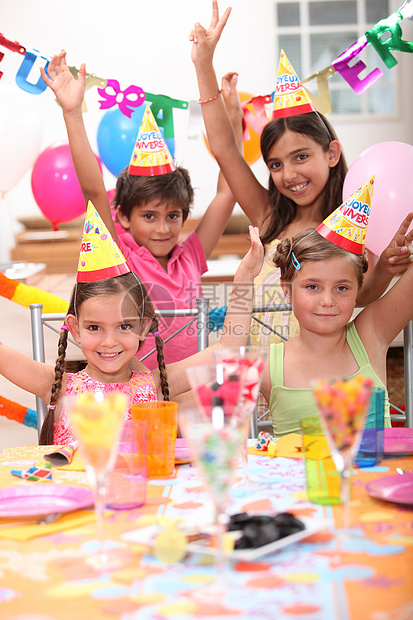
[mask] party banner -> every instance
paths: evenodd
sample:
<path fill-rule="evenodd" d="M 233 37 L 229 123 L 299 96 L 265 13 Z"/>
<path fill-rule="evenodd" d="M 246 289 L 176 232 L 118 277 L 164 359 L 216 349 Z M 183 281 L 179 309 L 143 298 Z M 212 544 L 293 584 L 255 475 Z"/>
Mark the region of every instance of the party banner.
<path fill-rule="evenodd" d="M 324 114 L 331 112 L 331 105 L 328 79 L 337 71 L 357 95 L 361 95 L 383 77 L 383 72 L 378 68 L 373 68 L 364 78 L 360 77 L 361 72 L 367 69 L 365 62 L 356 59 L 370 44 L 389 70 L 398 63 L 392 52 L 413 53 L 413 42 L 404 40 L 400 23 L 405 19 L 413 20 L 413 0 L 406 0 L 398 10 L 374 25 L 361 37 L 332 61 L 328 66 L 317 71 L 312 75 L 302 80 L 303 85 L 316 80 L 318 95 L 314 94 L 305 87 L 309 97 L 320 112 Z M 126 117 L 131 118 L 133 111 L 145 103 L 151 103 L 152 112 L 159 126 L 163 128 L 165 139 L 174 139 L 173 109 L 190 109 L 189 102 L 172 98 L 167 95 L 147 93 L 141 86 L 131 84 L 126 88 L 121 88 L 119 81 L 115 79 L 100 78 L 91 73 L 86 76 L 86 90 L 96 85 L 100 96 L 99 105 L 103 111 L 116 106 Z M 24 56 L 15 78 L 20 88 L 34 95 L 42 94 L 48 88 L 40 76 L 35 82 L 31 74 L 35 62 L 39 59 L 43 60 L 46 72 L 51 58 L 35 49 L 21 44 L 0 33 L 0 45 L 10 51 Z M 269 119 L 264 105 L 272 100 L 273 93 L 254 97 L 241 103 L 244 113 L 244 141 L 249 141 L 249 127 L 259 134 Z M 76 78 L 79 70 L 75 67 L 69 67 L 72 73 Z M 0 51 L 0 63 L 6 54 Z M 0 79 L 4 73 L 0 70 Z M 84 102 L 83 111 L 87 109 Z"/>

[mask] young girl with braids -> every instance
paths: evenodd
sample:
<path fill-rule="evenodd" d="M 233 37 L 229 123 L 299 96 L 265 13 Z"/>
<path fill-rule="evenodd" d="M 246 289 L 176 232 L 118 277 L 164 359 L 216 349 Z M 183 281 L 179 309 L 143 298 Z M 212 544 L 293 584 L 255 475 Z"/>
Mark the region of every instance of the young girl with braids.
<path fill-rule="evenodd" d="M 219 342 L 183 360 L 165 366 L 163 355 L 163 341 L 158 331 L 158 321 L 152 304 L 143 284 L 132 271 L 119 276 L 90 282 L 77 282 L 73 292 L 68 311 L 59 337 L 58 356 L 55 367 L 33 360 L 0 342 L 0 373 L 14 384 L 41 398 L 48 406 L 48 412 L 41 430 L 40 444 L 65 444 L 74 439 L 69 424 L 64 405 L 64 396 L 97 389 L 104 392 L 121 391 L 128 395 L 130 405 L 136 402 L 174 399 L 179 400 L 190 388 L 185 369 L 189 365 L 213 362 L 213 348 L 234 345 L 247 345 L 252 304 L 252 282 L 262 266 L 263 251 L 257 228 L 250 227 L 251 247 L 235 274 L 232 298 L 228 309 L 222 337 Z M 85 369 L 75 374 L 65 372 L 64 363 L 69 332 L 80 345 L 87 362 Z M 151 371 L 135 358 L 136 354 L 148 335 L 156 340 L 158 368 Z"/>
<path fill-rule="evenodd" d="M 392 287 L 379 299 L 372 302 L 351 320 L 367 266 L 366 254 L 354 254 L 327 240 L 313 229 L 305 229 L 292 238 L 285 238 L 277 246 L 274 256 L 274 266 L 280 269 L 282 286 L 287 300 L 291 305 L 300 327 L 300 334 L 286 342 L 271 344 L 267 363 L 264 372 L 261 390 L 269 404 L 275 436 L 293 432 L 300 432 L 300 418 L 317 412 L 311 389 L 311 382 L 318 379 L 350 378 L 359 374 L 371 378 L 376 387 L 386 388 L 386 354 L 391 342 L 413 317 L 413 266 L 409 267 Z M 407 245 L 413 241 L 413 229 L 408 232 L 413 219 L 413 213 L 409 213 L 398 230 Z M 386 390 L 385 407 L 385 426 L 390 427 L 389 402 Z"/>

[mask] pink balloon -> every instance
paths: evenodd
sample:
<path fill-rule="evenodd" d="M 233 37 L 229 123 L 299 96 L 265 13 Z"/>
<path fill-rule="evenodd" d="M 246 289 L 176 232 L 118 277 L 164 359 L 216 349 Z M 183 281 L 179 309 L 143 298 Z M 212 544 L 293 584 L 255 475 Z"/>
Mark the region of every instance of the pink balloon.
<path fill-rule="evenodd" d="M 375 254 L 379 256 L 388 245 L 404 218 L 413 208 L 413 185 L 411 177 L 413 173 L 413 146 L 402 142 L 384 142 L 376 144 L 362 152 L 354 161 L 349 169 L 344 182 L 343 191 L 343 200 L 347 199 L 373 175 L 375 175 L 374 188 L 366 240 L 366 247 Z"/>
<path fill-rule="evenodd" d="M 69 144 L 65 143 L 55 143 L 46 148 L 38 157 L 34 165 L 31 178 L 32 191 L 37 204 L 44 215 L 52 224 L 56 230 L 61 223 L 68 222 L 81 216 L 86 211 L 84 198 L 75 171 L 71 156 Z M 97 157 L 100 168 L 100 162 Z"/>

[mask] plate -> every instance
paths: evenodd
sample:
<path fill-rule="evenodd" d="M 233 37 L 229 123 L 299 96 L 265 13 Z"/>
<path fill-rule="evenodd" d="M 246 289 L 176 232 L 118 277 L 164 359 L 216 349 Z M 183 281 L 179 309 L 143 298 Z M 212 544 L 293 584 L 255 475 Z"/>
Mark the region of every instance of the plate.
<path fill-rule="evenodd" d="M 261 557 L 279 550 L 293 543 L 297 542 L 323 530 L 329 527 L 332 524 L 327 520 L 315 519 L 300 517 L 300 520 L 305 524 L 305 529 L 291 535 L 258 548 L 234 550 L 226 552 L 225 555 L 229 558 L 241 561 L 253 561 Z M 158 525 L 152 525 L 125 533 L 121 538 L 130 542 L 144 544 L 153 547 L 156 535 L 160 532 Z M 198 553 L 212 556 L 216 555 L 216 549 L 197 542 L 192 542 L 187 544 L 187 551 L 193 553 Z M 208 532 L 213 528 L 205 526 L 201 530 Z"/>
<path fill-rule="evenodd" d="M 175 463 L 180 464 L 189 463 L 191 460 L 190 451 L 189 447 L 185 438 L 177 438 L 175 444 Z"/>
<path fill-rule="evenodd" d="M 56 512 L 67 512 L 93 505 L 94 501 L 93 494 L 89 488 L 77 486 L 48 484 L 39 483 L 33 486 L 17 486 L 0 488 L 0 517 L 7 517 L 41 515 Z"/>
<path fill-rule="evenodd" d="M 413 472 L 401 475 L 399 474 L 383 477 L 375 480 L 366 485 L 366 490 L 369 495 L 375 498 L 391 502 L 408 505 L 413 505 Z"/>
<path fill-rule="evenodd" d="M 392 428 L 384 428 L 384 447 L 383 452 L 384 456 L 395 456 L 393 455 L 402 456 L 413 455 L 413 428 L 396 427 Z"/>

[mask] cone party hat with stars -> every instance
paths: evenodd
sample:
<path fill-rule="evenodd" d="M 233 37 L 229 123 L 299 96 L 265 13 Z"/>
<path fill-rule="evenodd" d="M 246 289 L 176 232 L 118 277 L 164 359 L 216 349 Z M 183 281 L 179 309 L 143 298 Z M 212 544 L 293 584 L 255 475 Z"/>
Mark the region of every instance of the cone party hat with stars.
<path fill-rule="evenodd" d="M 319 234 L 335 244 L 355 254 L 363 254 L 364 250 L 371 207 L 371 202 L 374 186 L 374 175 L 356 191 L 338 208 L 323 221 L 316 229 Z"/>
<path fill-rule="evenodd" d="M 131 271 L 123 255 L 91 202 L 89 200 L 85 221 L 78 266 L 77 278 L 77 282 L 90 282 L 123 275 Z"/>
<path fill-rule="evenodd" d="M 287 57 L 283 49 L 281 50 L 280 57 L 277 80 L 274 94 L 272 118 L 282 118 L 301 114 L 316 111 L 315 107 L 304 88 Z"/>
<path fill-rule="evenodd" d="M 128 169 L 129 174 L 137 176 L 154 176 L 161 175 L 172 172 L 176 169 L 173 159 L 153 115 L 149 106 L 147 105 L 144 113 L 139 131 Z"/>

